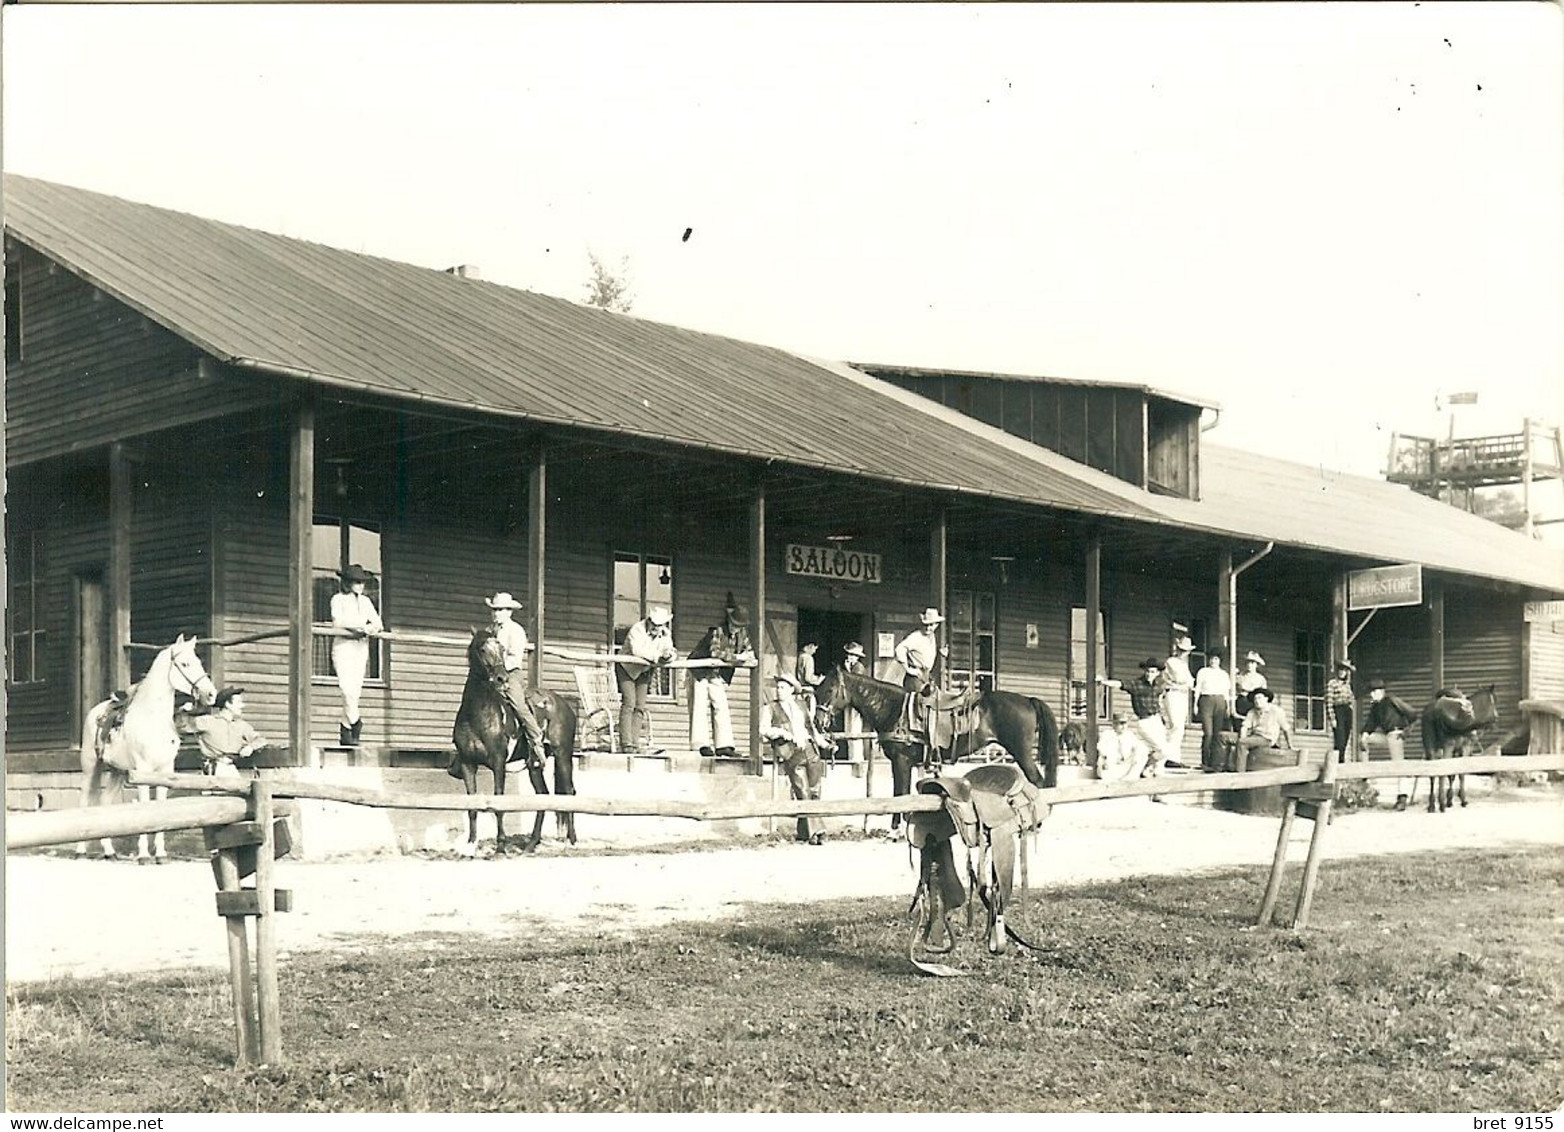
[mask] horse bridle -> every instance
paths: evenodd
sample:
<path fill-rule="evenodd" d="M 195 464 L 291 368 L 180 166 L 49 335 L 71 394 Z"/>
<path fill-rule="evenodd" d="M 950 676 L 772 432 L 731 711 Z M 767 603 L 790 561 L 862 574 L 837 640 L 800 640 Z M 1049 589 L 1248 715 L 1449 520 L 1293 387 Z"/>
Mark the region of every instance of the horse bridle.
<path fill-rule="evenodd" d="M 182 689 L 171 677 L 170 684 L 180 694 L 197 694 L 204 684 L 208 690 L 208 695 L 215 699 L 216 690 L 215 685 L 203 665 L 199 678 L 192 678 L 185 668 L 183 653 L 173 652 L 170 657 L 171 665 L 171 676 L 176 673 L 187 685 Z M 199 659 L 191 652 L 191 656 L 200 664 Z"/>

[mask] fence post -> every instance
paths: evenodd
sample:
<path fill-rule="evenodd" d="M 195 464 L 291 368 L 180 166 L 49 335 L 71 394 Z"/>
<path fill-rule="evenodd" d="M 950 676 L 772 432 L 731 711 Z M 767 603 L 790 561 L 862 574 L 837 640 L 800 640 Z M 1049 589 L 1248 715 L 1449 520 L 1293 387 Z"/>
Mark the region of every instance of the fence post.
<path fill-rule="evenodd" d="M 248 939 L 247 917 L 239 915 L 224 915 L 230 967 L 230 980 L 236 1030 L 236 1063 L 241 1066 L 252 1065 L 258 1060 L 259 1054 L 255 1021 L 255 990 Z M 217 847 L 213 831 L 208 830 L 206 836 L 207 845 L 212 851 L 219 892 L 236 893 L 242 889 L 236 850 L 230 847 Z"/>
<path fill-rule="evenodd" d="M 1262 927 L 1270 926 L 1283 875 L 1291 830 L 1297 809 L 1297 799 L 1288 796 L 1285 802 L 1277 843 L 1267 887 L 1257 921 L 1257 926 Z"/>
<path fill-rule="evenodd" d="M 1318 802 L 1314 815 L 1314 826 L 1295 913 L 1293 928 L 1299 930 L 1306 927 L 1316 884 L 1325 831 L 1330 823 L 1333 806 L 1333 798 L 1328 796 Z M 1320 779 L 1320 785 L 1331 788 L 1329 794 L 1334 795 L 1337 760 L 1327 754 Z"/>
<path fill-rule="evenodd" d="M 262 832 L 262 840 L 257 850 L 256 867 L 257 929 L 256 974 L 261 1062 L 270 1065 L 278 1065 L 281 1059 L 281 1020 L 276 933 L 276 917 L 274 804 L 271 783 L 257 779 L 251 789 L 251 820 L 258 824 Z"/>

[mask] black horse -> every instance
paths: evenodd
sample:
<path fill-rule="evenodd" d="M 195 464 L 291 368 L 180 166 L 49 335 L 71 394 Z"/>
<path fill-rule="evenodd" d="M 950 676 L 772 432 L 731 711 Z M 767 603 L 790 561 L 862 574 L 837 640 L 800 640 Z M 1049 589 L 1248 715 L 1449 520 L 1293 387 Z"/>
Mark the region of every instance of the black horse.
<path fill-rule="evenodd" d="M 951 757 L 959 758 L 993 741 L 1003 746 L 1034 787 L 1056 786 L 1060 735 L 1052 711 L 1042 701 L 1016 693 L 992 691 L 983 693 L 971 715 L 971 730 L 957 735 Z M 910 794 L 912 769 L 924 744 L 886 737 L 898 732 L 907 694 L 901 686 L 834 668 L 816 689 L 818 720 L 821 729 L 829 729 L 831 718 L 852 706 L 880 736 L 880 742 L 892 764 L 895 796 Z M 901 815 L 892 815 L 892 830 L 899 828 Z"/>
<path fill-rule="evenodd" d="M 1465 754 L 1467 745 L 1484 730 L 1497 721 L 1495 685 L 1489 685 L 1470 698 L 1470 708 L 1460 699 L 1450 695 L 1442 695 L 1426 706 L 1421 715 L 1421 735 L 1425 758 L 1432 759 L 1455 757 Z M 1430 795 L 1427 812 L 1441 812 L 1452 807 L 1454 788 L 1458 777 L 1460 802 L 1463 808 L 1467 805 L 1464 775 L 1430 777 Z"/>
<path fill-rule="evenodd" d="M 573 772 L 577 719 L 573 706 L 552 692 L 533 690 L 527 696 L 545 736 L 546 752 L 529 751 L 526 737 L 500 690 L 506 678 L 502 648 L 489 628 L 475 629 L 468 650 L 469 671 L 452 734 L 456 750 L 450 769 L 451 776 L 462 778 L 468 796 L 477 793 L 477 769 L 486 767 L 492 772 L 495 795 L 504 795 L 507 762 L 525 761 L 534 791 L 541 796 L 550 793 L 543 773 L 546 756 L 554 759 L 554 793 L 574 796 Z M 574 813 L 560 813 L 556 814 L 558 834 L 576 843 Z M 540 843 L 544 812 L 537 811 L 531 837 L 522 841 L 523 851 L 531 852 Z M 477 811 L 469 811 L 469 849 L 475 849 L 477 841 Z M 496 814 L 496 850 L 504 850 L 503 814 Z"/>

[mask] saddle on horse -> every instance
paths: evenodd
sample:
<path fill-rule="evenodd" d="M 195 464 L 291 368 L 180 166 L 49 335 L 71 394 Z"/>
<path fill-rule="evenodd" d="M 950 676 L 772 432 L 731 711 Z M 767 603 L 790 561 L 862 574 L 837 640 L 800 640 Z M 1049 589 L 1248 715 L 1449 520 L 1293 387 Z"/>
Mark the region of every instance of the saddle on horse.
<path fill-rule="evenodd" d="M 914 928 L 909 955 L 915 966 L 934 974 L 951 974 L 956 972 L 918 962 L 915 953 L 921 931 L 923 950 L 937 953 L 948 952 L 955 946 L 948 919 L 950 911 L 967 904 L 969 928 L 973 917 L 967 890 L 955 863 L 954 842 L 957 834 L 968 851 L 968 873 L 973 893 L 986 905 L 988 924 L 987 940 L 990 952 L 1003 953 L 1007 936 L 1028 947 L 1034 947 L 1003 922 L 1012 895 L 1019 849 L 1023 889 L 1027 886 L 1027 848 L 1024 835 L 1036 830 L 1050 808 L 1038 798 L 1038 791 L 1015 765 L 993 764 L 975 768 L 965 776 L 944 776 L 921 781 L 917 792 L 941 796 L 945 805 L 938 811 L 913 813 L 909 818 L 909 845 L 919 851 L 919 884 L 912 903 L 915 911 L 922 901 L 924 914 Z M 936 937 L 936 929 L 943 930 L 943 939 Z"/>
<path fill-rule="evenodd" d="M 952 750 L 957 738 L 973 730 L 973 716 L 983 693 L 978 688 L 950 691 L 929 686 L 920 692 L 909 692 L 904 703 L 899 731 L 906 733 L 905 741 L 924 744 L 929 752 Z"/>

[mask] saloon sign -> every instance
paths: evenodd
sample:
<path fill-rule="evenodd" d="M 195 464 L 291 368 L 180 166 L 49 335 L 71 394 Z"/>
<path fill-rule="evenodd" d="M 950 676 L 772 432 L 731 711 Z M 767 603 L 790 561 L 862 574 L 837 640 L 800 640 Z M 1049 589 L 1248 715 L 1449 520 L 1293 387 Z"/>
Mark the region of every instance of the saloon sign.
<path fill-rule="evenodd" d="M 1348 610 L 1420 605 L 1423 599 L 1421 568 L 1418 564 L 1401 565 L 1352 571 L 1348 573 Z"/>
<path fill-rule="evenodd" d="M 880 555 L 834 547 L 819 547 L 791 544 L 786 547 L 786 573 L 846 582 L 879 584 L 881 580 Z"/>

